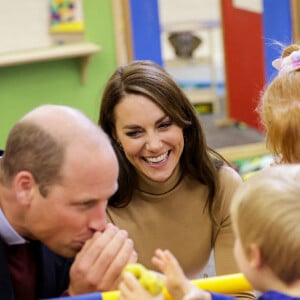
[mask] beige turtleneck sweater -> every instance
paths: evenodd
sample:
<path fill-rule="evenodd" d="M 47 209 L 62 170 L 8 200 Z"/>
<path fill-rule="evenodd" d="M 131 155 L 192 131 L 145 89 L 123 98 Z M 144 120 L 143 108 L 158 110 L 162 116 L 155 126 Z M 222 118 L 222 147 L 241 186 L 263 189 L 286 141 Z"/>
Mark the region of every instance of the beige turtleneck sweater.
<path fill-rule="evenodd" d="M 212 249 L 214 250 L 215 267 L 217 275 L 228 274 L 239 272 L 233 256 L 233 248 L 234 238 L 229 216 L 229 204 L 235 191 L 242 181 L 239 175 L 233 169 L 223 166 L 219 172 L 220 180 L 220 190 L 215 199 L 215 212 L 220 228 L 216 228 L 212 223 L 207 212 L 204 207 L 208 192 L 207 187 L 189 176 L 181 177 L 178 169 L 166 183 L 154 182 L 144 177 L 140 177 L 139 190 L 135 191 L 130 204 L 124 208 L 118 208 L 108 207 L 108 220 L 119 227 L 128 231 L 129 237 L 133 240 L 140 262 L 148 268 L 153 269 L 151 258 L 156 248 L 169 249 L 175 255 L 187 276 L 191 279 L 197 277 L 207 263 Z"/>

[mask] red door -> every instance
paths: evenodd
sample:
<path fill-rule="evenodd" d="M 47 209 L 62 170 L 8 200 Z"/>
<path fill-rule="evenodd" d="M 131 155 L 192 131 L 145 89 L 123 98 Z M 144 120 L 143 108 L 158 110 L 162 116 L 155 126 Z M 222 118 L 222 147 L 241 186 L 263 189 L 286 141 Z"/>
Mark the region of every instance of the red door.
<path fill-rule="evenodd" d="M 227 101 L 228 117 L 238 121 L 246 123 L 249 127 L 260 129 L 260 124 L 258 115 L 255 111 L 261 92 L 265 84 L 264 42 L 262 13 L 257 13 L 234 7 L 231 0 L 221 0 L 221 12 L 223 29 L 225 66 L 226 81 Z"/>

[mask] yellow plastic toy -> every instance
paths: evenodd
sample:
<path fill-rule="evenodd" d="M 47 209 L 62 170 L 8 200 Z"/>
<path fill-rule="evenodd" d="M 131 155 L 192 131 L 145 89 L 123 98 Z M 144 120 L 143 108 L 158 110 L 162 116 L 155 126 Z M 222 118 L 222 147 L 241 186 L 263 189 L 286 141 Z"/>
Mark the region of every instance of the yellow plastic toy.
<path fill-rule="evenodd" d="M 141 264 L 135 263 L 137 264 L 129 264 L 124 268 L 123 272 L 129 272 L 133 274 L 139 281 L 143 287 L 149 291 L 152 295 L 156 295 L 162 292 L 163 287 L 163 283 L 161 278 L 154 272 L 147 269 Z"/>
<path fill-rule="evenodd" d="M 191 282 L 196 286 L 202 289 L 210 291 L 210 292 L 226 294 L 233 294 L 241 292 L 248 291 L 253 289 L 249 282 L 247 280 L 242 273 L 237 273 L 235 274 L 225 275 L 192 280 Z M 172 300 L 172 298 L 165 287 L 162 286 L 161 278 L 154 272 L 147 270 L 143 265 L 137 264 L 128 264 L 124 269 L 124 271 L 128 271 L 138 278 L 141 283 L 146 289 L 152 293 L 157 294 L 162 290 L 165 300 Z M 102 300 L 119 300 L 120 291 L 111 291 L 102 293 Z"/>

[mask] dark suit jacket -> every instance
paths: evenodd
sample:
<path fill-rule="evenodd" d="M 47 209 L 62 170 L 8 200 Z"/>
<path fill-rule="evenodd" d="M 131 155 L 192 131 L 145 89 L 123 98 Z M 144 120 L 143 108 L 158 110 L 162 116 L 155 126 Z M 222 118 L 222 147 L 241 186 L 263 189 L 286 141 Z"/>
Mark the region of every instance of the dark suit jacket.
<path fill-rule="evenodd" d="M 67 289 L 69 282 L 69 271 L 72 261 L 72 260 L 64 258 L 55 254 L 46 247 L 40 243 L 36 241 L 37 253 L 36 257 L 37 263 L 37 299 L 45 298 L 58 297 Z M 10 300 L 15 300 L 12 284 L 9 272 L 8 265 L 3 242 L 0 237 L 0 291 L 1 299 Z"/>

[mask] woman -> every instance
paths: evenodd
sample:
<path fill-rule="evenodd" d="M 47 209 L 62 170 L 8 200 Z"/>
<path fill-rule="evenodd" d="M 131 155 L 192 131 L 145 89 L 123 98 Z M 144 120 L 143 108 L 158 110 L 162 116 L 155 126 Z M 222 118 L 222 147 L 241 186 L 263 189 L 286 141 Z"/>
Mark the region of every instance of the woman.
<path fill-rule="evenodd" d="M 102 99 L 99 124 L 110 137 L 120 163 L 119 188 L 115 195 L 110 199 L 107 211 L 109 221 L 127 230 L 134 242 L 140 263 L 152 269 L 151 258 L 156 248 L 169 248 L 179 261 L 188 277 L 193 279 L 200 273 L 208 262 L 211 251 L 213 250 L 217 275 L 238 272 L 233 256 L 233 233 L 231 227 L 229 212 L 229 205 L 234 192 L 241 183 L 241 178 L 233 169 L 229 167 L 221 156 L 207 146 L 203 130 L 196 112 L 185 95 L 171 77 L 161 67 L 150 61 L 135 61 L 123 67 L 118 68 L 108 81 Z"/>

